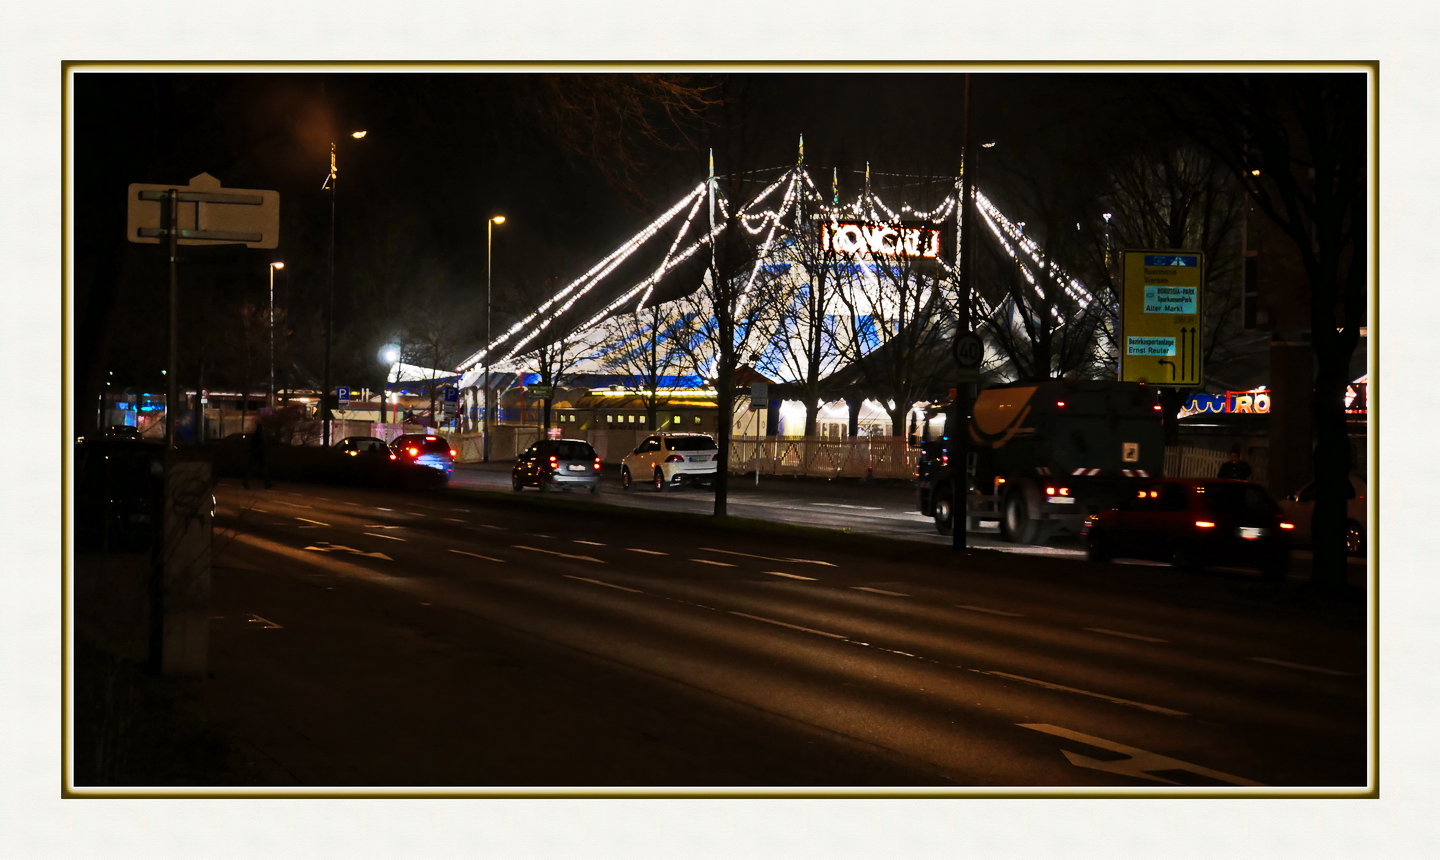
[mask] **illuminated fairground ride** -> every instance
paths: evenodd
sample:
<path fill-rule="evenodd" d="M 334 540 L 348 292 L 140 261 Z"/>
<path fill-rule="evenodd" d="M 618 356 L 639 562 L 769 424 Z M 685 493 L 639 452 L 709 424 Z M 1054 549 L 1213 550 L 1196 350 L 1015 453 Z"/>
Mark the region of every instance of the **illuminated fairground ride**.
<path fill-rule="evenodd" d="M 566 365 L 566 377 L 602 384 L 632 357 L 662 341 L 676 363 L 663 377 L 667 388 L 704 389 L 714 377 L 715 350 L 695 343 L 697 332 L 714 332 L 714 309 L 704 301 L 715 268 L 705 265 L 727 232 L 743 230 L 755 248 L 739 278 L 738 317 L 754 322 L 735 328 L 735 354 L 764 378 L 777 383 L 795 382 L 803 370 L 795 357 L 817 347 L 801 342 L 801 320 L 816 313 L 817 267 L 830 266 L 829 289 L 820 305 L 829 337 L 818 358 L 823 377 L 840 372 L 882 345 L 902 326 L 937 322 L 915 319 L 903 305 L 945 315 L 945 331 L 954 330 L 954 301 L 930 301 L 932 291 L 953 290 L 958 263 L 959 178 L 865 173 L 862 187 L 853 199 L 842 202 L 838 171 L 831 170 L 829 195 L 822 192 L 803 160 L 803 138 L 800 158 L 794 166 L 755 171 L 739 177 L 716 177 L 712 155 L 709 176 L 637 233 L 458 365 L 469 404 L 488 371 L 497 389 L 536 381 L 542 349 L 561 341 L 576 358 Z M 1041 248 L 977 189 L 973 196 L 981 235 L 990 235 L 1053 316 L 1061 315 L 1046 290 L 1064 289 L 1069 307 L 1086 307 L 1096 300 L 1081 282 L 1051 267 Z M 971 299 L 974 319 L 1001 319 L 1014 312 L 1010 297 L 990 302 L 976 292 Z M 641 316 L 651 321 L 625 328 L 614 321 Z M 894 207 L 882 198 L 882 192 L 906 199 Z M 725 189 L 745 188 L 738 203 Z"/>

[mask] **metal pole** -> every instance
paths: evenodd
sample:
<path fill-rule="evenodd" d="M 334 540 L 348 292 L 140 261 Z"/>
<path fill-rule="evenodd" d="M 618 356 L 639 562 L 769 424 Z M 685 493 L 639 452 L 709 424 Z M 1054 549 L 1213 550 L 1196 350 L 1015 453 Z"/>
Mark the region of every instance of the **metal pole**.
<path fill-rule="evenodd" d="M 329 448 L 331 426 L 329 407 L 329 393 L 331 381 L 331 355 L 333 324 L 333 302 L 335 275 L 336 215 L 337 174 L 336 167 L 336 144 L 332 141 L 330 179 L 331 203 L 329 263 L 329 278 L 326 303 L 322 393 L 320 402 L 322 425 L 322 446 Z"/>
<path fill-rule="evenodd" d="M 967 547 L 968 505 L 968 422 L 971 398 L 969 382 L 957 380 L 956 395 L 946 425 L 946 434 L 953 457 L 952 478 L 952 551 L 964 551 Z M 964 86 L 959 223 L 959 264 L 958 268 L 959 294 L 958 332 L 969 332 L 971 324 L 970 251 L 972 197 L 971 182 L 971 166 L 968 160 L 970 145 L 970 74 L 966 72 Z"/>
<path fill-rule="evenodd" d="M 167 228 L 169 251 L 169 331 L 165 438 L 167 449 L 175 446 L 175 414 L 179 405 L 178 372 L 178 190 L 173 188 L 168 190 L 168 224 Z"/>
<path fill-rule="evenodd" d="M 273 411 L 275 404 L 275 371 L 274 348 L 274 280 L 275 266 L 272 262 L 269 267 L 269 381 L 268 406 Z"/>
<path fill-rule="evenodd" d="M 482 435 L 482 461 L 487 464 L 490 460 L 491 446 L 491 393 L 490 360 L 491 328 L 492 248 L 494 220 L 492 216 L 487 222 L 487 269 L 486 292 L 486 328 L 485 341 L 486 347 L 484 374 L 484 403 Z"/>

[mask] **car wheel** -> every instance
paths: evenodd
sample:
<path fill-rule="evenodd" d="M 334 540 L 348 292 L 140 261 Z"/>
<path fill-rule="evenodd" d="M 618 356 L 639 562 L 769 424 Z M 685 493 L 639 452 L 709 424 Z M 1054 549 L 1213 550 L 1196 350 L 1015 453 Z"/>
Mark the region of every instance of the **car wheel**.
<path fill-rule="evenodd" d="M 622 490 L 629 491 L 632 487 L 632 477 L 628 467 L 622 467 L 621 478 Z"/>
<path fill-rule="evenodd" d="M 548 477 L 542 474 L 537 479 L 538 488 L 541 493 L 545 493 L 554 489 L 554 485 Z"/>
<path fill-rule="evenodd" d="M 594 495 L 598 493 L 599 487 L 599 483 L 597 482 L 591 484 L 589 490 L 590 494 Z"/>
<path fill-rule="evenodd" d="M 1101 531 L 1092 529 L 1086 539 L 1086 552 L 1087 560 L 1100 563 L 1109 562 L 1116 556 L 1110 539 Z"/>
<path fill-rule="evenodd" d="M 520 492 L 523 487 L 523 482 L 518 473 L 512 473 L 512 489 L 516 492 Z"/>
<path fill-rule="evenodd" d="M 667 483 L 664 477 L 663 471 L 657 467 L 654 472 L 653 481 L 654 489 L 658 492 L 664 492 L 667 488 Z"/>
<path fill-rule="evenodd" d="M 1348 520 L 1346 526 L 1346 543 L 1347 553 L 1351 556 L 1363 556 L 1365 552 L 1365 543 L 1363 530 L 1359 523 L 1353 520 Z"/>
<path fill-rule="evenodd" d="M 952 535 L 954 526 L 952 503 L 950 493 L 950 487 L 946 485 L 939 488 L 933 499 L 933 516 L 937 532 L 942 535 Z"/>
<path fill-rule="evenodd" d="M 1006 495 L 1001 518 L 1002 537 L 1014 543 L 1027 544 L 1038 543 L 1048 536 L 1048 522 L 1042 535 L 1041 524 L 1030 517 L 1023 490 L 1017 485 Z"/>

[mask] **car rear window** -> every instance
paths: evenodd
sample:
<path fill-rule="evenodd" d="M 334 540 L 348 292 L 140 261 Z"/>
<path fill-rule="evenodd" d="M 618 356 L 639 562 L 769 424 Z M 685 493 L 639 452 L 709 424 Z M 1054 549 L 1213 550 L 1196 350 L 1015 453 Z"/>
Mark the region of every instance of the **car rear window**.
<path fill-rule="evenodd" d="M 667 445 L 670 450 L 685 451 L 716 450 L 717 446 L 714 440 L 707 436 L 695 436 L 691 437 L 674 437 L 667 440 Z"/>
<path fill-rule="evenodd" d="M 448 442 L 440 438 L 413 437 L 402 440 L 402 447 L 417 447 L 424 453 L 448 453 L 450 449 Z"/>
<path fill-rule="evenodd" d="M 594 450 L 588 443 L 576 441 L 558 441 L 552 454 L 562 460 L 587 460 L 596 458 Z"/>
<path fill-rule="evenodd" d="M 1214 513 L 1239 514 L 1271 514 L 1278 513 L 1278 507 L 1265 490 L 1259 486 L 1238 484 L 1232 485 L 1219 484 L 1205 487 L 1204 500 L 1206 508 Z"/>

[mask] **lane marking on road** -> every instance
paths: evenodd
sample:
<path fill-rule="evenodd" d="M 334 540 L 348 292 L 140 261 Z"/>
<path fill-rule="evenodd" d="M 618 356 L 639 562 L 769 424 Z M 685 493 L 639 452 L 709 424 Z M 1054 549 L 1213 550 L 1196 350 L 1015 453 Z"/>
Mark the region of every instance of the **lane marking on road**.
<path fill-rule="evenodd" d="M 757 616 L 731 610 L 729 614 L 800 631 L 824 636 L 837 639 L 845 640 L 849 638 L 839 634 L 831 633 L 788 623 L 760 616 Z"/>
<path fill-rule="evenodd" d="M 815 564 L 834 567 L 835 565 L 831 563 L 823 561 L 805 559 L 769 557 L 734 551 L 704 547 L 696 548 L 700 551 L 731 555 L 770 561 Z"/>
<path fill-rule="evenodd" d="M 1190 716 L 1188 713 L 1160 706 L 1138 702 L 1108 695 L 1052 683 L 1040 680 L 998 671 L 989 670 L 980 672 L 984 674 L 1014 680 L 1050 689 L 1078 694 L 1100 699 L 1114 703 L 1140 708 L 1149 711 L 1174 716 Z"/>
<path fill-rule="evenodd" d="M 452 512 L 471 513 L 470 509 L 453 508 L 449 509 L 443 509 Z"/>
<path fill-rule="evenodd" d="M 580 544 L 595 546 L 606 546 L 606 544 L 594 541 L 580 540 L 577 539 L 572 542 Z"/>
<path fill-rule="evenodd" d="M 761 572 L 769 575 L 808 581 L 818 581 L 813 577 L 803 576 L 789 573 L 774 571 L 761 571 Z"/>
<path fill-rule="evenodd" d="M 732 563 L 703 559 L 690 559 L 692 562 L 716 566 L 730 567 L 731 568 L 738 566 Z"/>
<path fill-rule="evenodd" d="M 296 507 L 304 509 L 313 509 L 314 506 L 301 504 L 297 503 L 281 503 L 286 504 L 291 507 Z"/>
<path fill-rule="evenodd" d="M 460 550 L 454 549 L 449 549 L 450 552 L 462 555 L 499 563 L 505 563 L 505 559 L 496 558 Z"/>
<path fill-rule="evenodd" d="M 504 531 L 508 531 L 508 528 L 487 524 L 480 524 L 479 527 L 487 529 Z"/>
<path fill-rule="evenodd" d="M 534 537 L 546 540 L 553 540 L 554 538 L 550 535 L 535 533 L 527 533 L 526 536 Z"/>
<path fill-rule="evenodd" d="M 269 629 L 284 629 L 281 625 L 252 613 L 248 613 L 247 623 L 258 623 L 261 627 Z"/>
<path fill-rule="evenodd" d="M 1122 744 L 1049 724 L 1022 723 L 1017 726 L 1064 738 L 1121 754 L 1126 758 L 1111 760 L 1100 760 L 1062 749 L 1062 753 L 1075 766 L 1173 785 L 1186 785 L 1150 773 L 1150 771 L 1165 772 L 1183 771 L 1216 781 L 1245 786 L 1264 786 L 1264 784 Z"/>
<path fill-rule="evenodd" d="M 377 533 L 364 532 L 366 535 L 403 542 L 407 539 L 403 538 L 395 537 Z"/>
<path fill-rule="evenodd" d="M 639 590 L 610 583 L 590 578 L 565 574 L 564 577 L 572 579 L 608 587 L 632 593 L 645 593 Z"/>
<path fill-rule="evenodd" d="M 315 525 L 329 527 L 330 524 L 309 519 L 301 517 L 294 517 L 294 519 L 304 522 L 315 524 Z"/>
<path fill-rule="evenodd" d="M 1303 664 L 1295 663 L 1276 659 L 1260 657 L 1252 657 L 1251 660 L 1281 667 L 1337 676 L 1354 676 L 1354 673 Z"/>
<path fill-rule="evenodd" d="M 1119 631 L 1102 628 L 1082 628 L 1088 631 L 1108 635 L 1122 637 L 1152 643 L 1167 643 L 1167 640 Z"/>
<path fill-rule="evenodd" d="M 451 522 L 462 523 L 466 522 L 465 520 L 457 518 L 445 517 L 442 520 Z"/>
<path fill-rule="evenodd" d="M 911 595 L 876 588 L 859 586 L 853 586 L 852 589 L 888 596 L 905 597 L 911 597 Z"/>
<path fill-rule="evenodd" d="M 823 503 L 815 502 L 810 504 L 816 507 L 826 507 L 856 510 L 866 510 L 873 511 L 884 510 L 884 507 L 853 505 L 834 503 Z"/>
<path fill-rule="evenodd" d="M 984 607 L 969 605 L 955 605 L 956 607 L 972 611 L 1008 617 L 1024 617 L 1023 614 Z"/>
<path fill-rule="evenodd" d="M 393 512 L 393 509 L 385 507 L 376 507 L 375 510 L 387 511 L 388 512 Z"/>
<path fill-rule="evenodd" d="M 587 556 L 569 554 L 551 550 L 521 545 L 514 545 L 514 548 L 537 552 L 572 559 L 592 562 L 602 564 L 608 564 L 605 561 L 595 558 Z"/>
<path fill-rule="evenodd" d="M 323 541 L 315 545 L 307 546 L 303 548 L 304 550 L 328 553 L 336 552 L 340 552 L 393 561 L 391 557 L 382 553 L 374 552 L 367 552 L 357 549 L 344 546 L 331 544 Z"/>
<path fill-rule="evenodd" d="M 626 548 L 628 551 L 651 555 L 662 556 L 668 555 L 668 553 L 638 548 Z"/>

